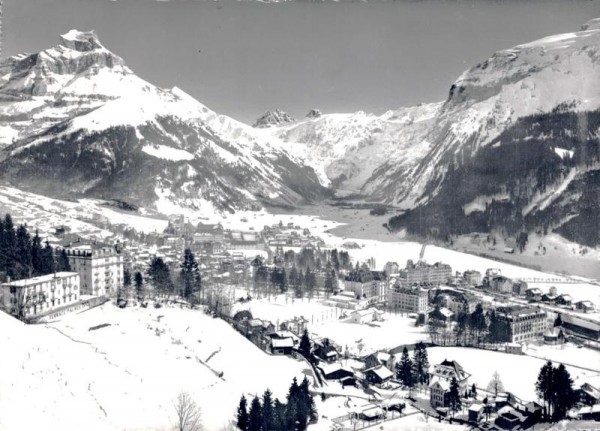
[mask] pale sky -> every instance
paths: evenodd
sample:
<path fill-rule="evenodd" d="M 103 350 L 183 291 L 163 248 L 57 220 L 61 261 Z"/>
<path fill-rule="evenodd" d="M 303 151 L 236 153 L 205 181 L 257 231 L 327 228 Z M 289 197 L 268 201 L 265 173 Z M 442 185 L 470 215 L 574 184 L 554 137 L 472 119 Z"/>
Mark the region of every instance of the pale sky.
<path fill-rule="evenodd" d="M 4 0 L 4 56 L 37 51 L 57 44 L 59 35 L 73 28 L 82 30 L 95 29 L 103 45 L 121 57 L 141 77 L 161 87 L 178 86 L 212 109 L 250 123 L 268 109 L 281 108 L 296 117 L 303 117 L 310 108 L 317 108 L 326 113 L 362 110 L 377 113 L 402 106 L 444 100 L 453 81 L 467 68 L 486 59 L 495 51 L 552 34 L 578 30 L 582 23 L 600 15 L 600 2 L 593 0 L 484 1 L 450 0 L 343 2 L 314 3 L 309 1 L 274 4 L 229 0 Z"/>

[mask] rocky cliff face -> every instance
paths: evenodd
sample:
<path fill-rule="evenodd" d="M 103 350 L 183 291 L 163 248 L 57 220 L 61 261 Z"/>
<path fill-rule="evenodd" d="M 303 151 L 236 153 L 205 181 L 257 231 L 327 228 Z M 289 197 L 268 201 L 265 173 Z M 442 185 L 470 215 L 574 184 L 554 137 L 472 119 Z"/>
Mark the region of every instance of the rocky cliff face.
<path fill-rule="evenodd" d="M 257 128 L 264 128 L 286 124 L 291 123 L 295 121 L 290 115 L 283 111 L 279 109 L 275 109 L 267 112 L 257 119 L 253 126 Z"/>
<path fill-rule="evenodd" d="M 266 203 L 276 205 L 293 205 L 327 196 L 329 192 L 321 186 L 313 170 L 291 154 L 275 139 L 267 139 L 254 129 L 225 116 L 218 115 L 179 89 L 161 89 L 137 77 L 121 59 L 102 46 L 93 32 L 72 31 L 61 37 L 60 45 L 36 54 L 12 57 L 0 64 L 0 132 L 4 137 L 0 169 L 1 178 L 23 188 L 60 197 L 85 195 L 129 201 L 138 205 L 159 206 L 163 209 L 178 207 L 213 210 L 257 209 Z"/>

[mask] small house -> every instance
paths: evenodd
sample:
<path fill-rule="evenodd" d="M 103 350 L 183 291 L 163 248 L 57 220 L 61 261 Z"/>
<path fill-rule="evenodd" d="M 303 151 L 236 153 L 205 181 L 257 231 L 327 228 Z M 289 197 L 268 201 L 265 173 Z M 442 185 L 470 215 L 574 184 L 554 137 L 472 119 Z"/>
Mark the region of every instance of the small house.
<path fill-rule="evenodd" d="M 288 337 L 289 338 L 271 338 L 271 350 L 273 354 L 280 355 L 289 355 L 293 352 L 294 344 L 293 339 Z"/>
<path fill-rule="evenodd" d="M 507 343 L 506 346 L 506 353 L 512 354 L 516 354 L 520 355 L 523 354 L 522 345 L 523 344 L 515 343 Z"/>
<path fill-rule="evenodd" d="M 348 378 L 355 378 L 354 373 L 350 368 L 345 367 L 338 363 L 322 363 L 318 367 L 322 372 L 325 379 L 330 380 L 340 380 Z"/>
<path fill-rule="evenodd" d="M 339 358 L 339 353 L 327 338 L 320 341 L 316 341 L 314 344 L 314 355 L 321 360 L 325 362 L 336 362 Z"/>
<path fill-rule="evenodd" d="M 385 366 L 380 365 L 374 368 L 368 369 L 364 371 L 366 379 L 370 384 L 381 385 L 389 381 L 393 377 L 394 373 Z"/>
<path fill-rule="evenodd" d="M 560 327 L 553 327 L 545 332 L 543 335 L 544 340 L 544 344 L 555 345 L 561 344 L 565 342 L 565 337 L 563 332 Z"/>
<path fill-rule="evenodd" d="M 542 300 L 543 292 L 538 288 L 530 288 L 525 290 L 525 298 L 531 301 L 540 301 Z"/>
<path fill-rule="evenodd" d="M 368 308 L 369 309 L 357 310 L 350 313 L 350 321 L 353 323 L 362 324 L 371 322 L 375 320 L 375 316 L 374 309 Z"/>
<path fill-rule="evenodd" d="M 577 391 L 579 398 L 579 402 L 585 405 L 590 406 L 600 404 L 600 390 L 590 384 L 586 382 L 582 384 L 582 385 Z"/>
<path fill-rule="evenodd" d="M 474 403 L 469 407 L 468 412 L 468 421 L 472 423 L 477 423 L 481 420 L 483 413 L 483 405 L 478 403 Z"/>
<path fill-rule="evenodd" d="M 394 356 L 388 353 L 384 352 L 376 352 L 369 355 L 364 359 L 365 365 L 365 369 L 373 368 L 381 365 L 385 366 L 390 369 L 393 369 L 394 365 Z"/>
<path fill-rule="evenodd" d="M 568 294 L 562 294 L 558 296 L 557 296 L 555 300 L 555 304 L 560 305 L 566 306 L 570 307 L 571 306 L 573 302 L 572 297 Z"/>
<path fill-rule="evenodd" d="M 591 301 L 587 300 L 582 300 L 584 301 L 579 301 L 575 303 L 575 305 L 576 309 L 581 311 L 585 313 L 589 313 L 594 311 L 595 309 L 594 305 Z"/>

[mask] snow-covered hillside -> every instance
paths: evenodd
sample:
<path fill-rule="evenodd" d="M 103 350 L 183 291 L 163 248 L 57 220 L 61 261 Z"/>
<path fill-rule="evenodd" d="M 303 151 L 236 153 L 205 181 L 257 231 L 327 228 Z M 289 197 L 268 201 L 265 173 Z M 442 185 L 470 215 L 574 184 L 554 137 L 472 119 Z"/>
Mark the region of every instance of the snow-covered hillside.
<path fill-rule="evenodd" d="M 303 362 L 284 357 L 272 357 L 263 352 L 221 320 L 212 318 L 199 311 L 170 308 L 128 308 L 122 311 L 110 303 L 82 314 L 73 314 L 54 324 L 27 326 L 0 311 L 0 342 L 2 346 L 2 361 L 5 371 L 0 378 L 0 429 L 49 430 L 171 430 L 175 423 L 174 401 L 180 391 L 188 392 L 201 408 L 203 425 L 208 430 L 228 429 L 241 395 L 261 394 L 268 386 L 278 398 L 283 399 L 294 376 L 301 380 L 308 366 Z M 23 406 L 32 406 L 28 414 L 23 414 Z"/>
<path fill-rule="evenodd" d="M 193 208 L 213 207 L 217 210 L 228 210 L 258 208 L 264 203 L 290 205 L 327 195 L 313 171 L 299 158 L 290 155 L 280 141 L 235 120 L 215 113 L 179 89 L 161 89 L 139 78 L 115 55 L 102 46 L 93 32 L 72 31 L 62 36 L 59 45 L 36 54 L 14 56 L 0 64 L 0 123 L 3 133 L 2 176 L 26 189 L 59 196 L 84 194 L 104 198 L 118 198 L 147 205 L 163 200 Z"/>

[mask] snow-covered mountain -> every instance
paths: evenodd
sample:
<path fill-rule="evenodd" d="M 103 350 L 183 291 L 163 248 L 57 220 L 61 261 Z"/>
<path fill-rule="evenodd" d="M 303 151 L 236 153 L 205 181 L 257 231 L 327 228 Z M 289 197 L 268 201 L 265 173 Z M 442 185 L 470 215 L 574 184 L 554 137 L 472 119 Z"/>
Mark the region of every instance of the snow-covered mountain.
<path fill-rule="evenodd" d="M 408 171 L 413 168 L 428 153 L 429 145 L 424 138 L 441 106 L 440 104 L 424 104 L 414 107 L 389 111 L 380 116 L 361 112 L 346 114 L 325 114 L 315 115 L 312 110 L 306 119 L 290 124 L 268 129 L 274 136 L 286 142 L 288 150 L 303 158 L 315 168 L 323 184 L 331 185 L 340 191 L 362 194 L 373 200 L 386 200 L 384 195 L 380 194 L 378 187 L 382 181 L 391 181 L 384 172 L 378 172 L 384 164 L 391 163 L 396 167 Z"/>
<path fill-rule="evenodd" d="M 581 31 L 553 36 L 498 52 L 489 59 L 466 71 L 450 89 L 450 94 L 427 137 L 432 149 L 411 172 L 389 169 L 407 180 L 403 183 L 385 185 L 385 191 L 391 200 L 413 210 L 390 221 L 392 228 L 427 235 L 441 235 L 498 229 L 513 234 L 535 230 L 544 233 L 554 229 L 572 240 L 594 245 L 600 243 L 600 228 L 597 212 L 598 194 L 600 190 L 600 84 L 600 20 L 593 20 L 582 27 Z"/>
<path fill-rule="evenodd" d="M 449 97 L 441 109 L 433 127 L 426 136 L 426 140 L 431 143 L 431 149 L 414 170 L 406 172 L 403 167 L 386 166 L 386 173 L 390 178 L 405 179 L 404 186 L 395 181 L 384 184 L 384 193 L 389 201 L 409 208 L 426 201 L 436 194 L 450 166 L 457 167 L 491 142 L 521 117 L 550 111 L 563 105 L 574 111 L 594 110 L 600 105 L 600 20 L 593 20 L 583 26 L 582 31 L 552 36 L 497 52 L 488 59 L 464 72 L 450 88 Z"/>
<path fill-rule="evenodd" d="M 94 33 L 73 30 L 61 37 L 60 45 L 35 54 L 14 56 L 0 64 L 0 131 L 2 150 L 0 177 L 25 189 L 56 196 L 89 195 L 104 198 L 116 198 L 140 205 L 160 206 L 165 211 L 171 206 L 226 209 L 257 208 L 263 204 L 290 205 L 325 196 L 329 193 L 319 182 L 313 170 L 287 151 L 278 140 L 235 120 L 215 113 L 179 89 L 161 89 L 137 77 L 120 58 L 103 47 Z"/>

